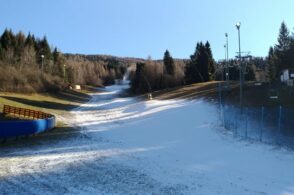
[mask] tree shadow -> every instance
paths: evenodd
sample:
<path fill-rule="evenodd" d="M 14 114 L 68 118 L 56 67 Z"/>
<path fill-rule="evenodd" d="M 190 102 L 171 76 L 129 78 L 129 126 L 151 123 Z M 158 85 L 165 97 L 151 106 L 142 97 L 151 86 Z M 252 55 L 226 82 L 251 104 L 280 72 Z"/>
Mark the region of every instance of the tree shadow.
<path fill-rule="evenodd" d="M 78 103 L 82 103 L 86 101 L 90 100 L 91 96 L 87 94 L 72 90 L 64 90 L 66 91 L 62 91 L 58 93 L 51 94 L 49 95 L 58 99 L 66 100 L 66 101 L 70 100 Z"/>
<path fill-rule="evenodd" d="M 0 145 L 1 151 L 8 151 L 25 148 L 28 149 L 45 145 L 47 147 L 51 146 L 49 145 L 54 145 L 61 141 L 65 141 L 82 136 L 79 129 L 71 127 L 55 127 L 54 129 L 48 130 L 38 134 L 25 136 L 18 137 L 14 137 L 3 140 L 1 140 L 2 142 Z M 11 154 L 5 152 L 1 152 L 0 156 L 2 157 L 11 156 Z M 22 155 L 15 155 L 18 156 L 24 156 Z"/>

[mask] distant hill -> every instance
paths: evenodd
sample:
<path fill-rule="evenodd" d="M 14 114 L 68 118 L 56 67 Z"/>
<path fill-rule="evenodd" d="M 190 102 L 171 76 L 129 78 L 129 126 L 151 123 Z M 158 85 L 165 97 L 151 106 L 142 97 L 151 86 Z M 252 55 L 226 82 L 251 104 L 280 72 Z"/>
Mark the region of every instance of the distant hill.
<path fill-rule="evenodd" d="M 120 57 L 109 55 L 94 55 L 76 54 L 71 54 L 67 53 L 63 55 L 68 59 L 70 59 L 74 61 L 83 61 L 98 62 L 100 61 L 107 62 L 107 64 L 112 65 L 118 65 L 127 66 L 138 63 L 139 62 L 143 62 L 147 60 L 140 58 L 124 57 Z"/>
<path fill-rule="evenodd" d="M 135 64 L 139 62 L 146 62 L 147 60 L 142 58 L 126 57 L 120 57 L 109 55 L 98 55 L 100 54 L 94 55 L 77 54 L 73 54 L 67 53 L 63 55 L 68 59 L 70 59 L 76 61 L 86 61 L 97 62 L 101 61 L 106 62 L 115 62 L 115 61 L 120 65 L 128 65 Z M 174 61 L 177 62 L 186 62 L 190 60 L 188 59 L 179 59 L 175 58 Z M 157 60 L 155 60 L 153 61 L 159 62 L 163 62 L 162 58 Z"/>

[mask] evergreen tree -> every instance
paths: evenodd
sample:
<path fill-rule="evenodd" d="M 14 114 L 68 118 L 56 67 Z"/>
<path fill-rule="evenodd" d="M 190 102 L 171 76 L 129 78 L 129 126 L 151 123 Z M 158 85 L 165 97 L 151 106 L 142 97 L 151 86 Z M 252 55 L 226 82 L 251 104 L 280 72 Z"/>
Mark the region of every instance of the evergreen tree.
<path fill-rule="evenodd" d="M 277 70 L 276 61 L 277 61 L 274 49 L 272 48 L 274 47 L 270 47 L 268 56 L 267 61 L 267 72 L 269 81 L 272 82 L 276 80 L 277 76 Z"/>
<path fill-rule="evenodd" d="M 14 54 L 17 62 L 19 62 L 24 50 L 26 37 L 25 36 L 22 32 L 20 32 L 16 34 L 15 39 L 15 43 Z"/>
<path fill-rule="evenodd" d="M 214 79 L 215 69 L 215 65 L 211 49 L 210 45 L 211 44 L 207 41 L 205 45 L 205 49 L 207 54 L 208 60 L 208 68 L 209 80 L 213 80 Z"/>
<path fill-rule="evenodd" d="M 52 59 L 51 58 L 51 50 L 47 40 L 46 35 L 43 39 L 39 40 L 38 39 L 36 44 L 37 48 L 37 52 L 39 56 L 44 55 L 44 58 L 48 60 Z"/>
<path fill-rule="evenodd" d="M 291 34 L 293 35 L 289 38 L 291 39 L 289 53 L 288 51 L 289 59 L 290 68 L 294 68 L 294 33 Z"/>
<path fill-rule="evenodd" d="M 208 52 L 207 54 L 206 49 L 202 42 L 200 42 L 200 47 L 199 52 L 197 57 L 197 61 L 198 69 L 199 70 L 201 75 L 202 75 L 202 82 L 208 81 L 209 79 L 209 73 L 208 69 L 209 65 Z"/>
<path fill-rule="evenodd" d="M 56 46 L 52 53 L 53 61 L 53 66 L 54 64 L 53 72 L 52 70 L 53 75 L 57 75 L 61 77 L 64 77 L 64 71 L 65 59 L 61 52 L 58 52 L 58 48 L 57 50 Z"/>
<path fill-rule="evenodd" d="M 175 69 L 174 65 L 175 67 L 174 61 L 168 50 L 166 50 L 164 54 L 164 59 L 163 59 L 166 72 L 168 73 L 166 74 L 174 75 L 175 71 L 174 69 Z"/>
<path fill-rule="evenodd" d="M 29 33 L 25 41 L 25 46 L 30 46 L 35 47 L 36 43 L 36 41 L 34 37 L 34 35 L 32 35 Z"/>
<path fill-rule="evenodd" d="M 40 40 L 36 40 L 36 50 L 37 54 L 36 56 L 38 64 L 40 65 L 42 64 L 42 60 L 41 56 L 44 56 L 43 61 L 43 65 L 45 68 L 43 69 L 47 70 L 49 68 L 49 64 L 52 58 L 52 55 L 50 47 L 47 40 L 46 35 L 44 38 Z"/>
<path fill-rule="evenodd" d="M 290 64 L 289 55 L 287 55 L 289 52 L 291 43 L 291 39 L 289 35 L 289 31 L 285 23 L 286 22 L 282 22 L 279 33 L 278 39 L 278 43 L 275 47 L 275 51 L 277 59 L 276 62 L 277 72 L 283 71 L 282 70 L 290 67 L 291 66 Z"/>
<path fill-rule="evenodd" d="M 136 69 L 134 77 L 131 84 L 133 92 L 135 92 L 140 89 L 141 82 L 142 84 L 144 80 L 143 76 L 144 72 L 145 63 L 137 63 L 136 65 Z"/>
<path fill-rule="evenodd" d="M 58 63 L 59 55 L 59 53 L 56 47 L 55 47 L 52 53 L 53 59 L 54 64 Z"/>
<path fill-rule="evenodd" d="M 199 67 L 199 57 L 201 54 L 201 49 L 203 46 L 203 44 L 201 43 L 197 43 L 195 51 L 190 57 L 190 61 L 187 63 L 185 73 L 185 79 L 187 84 L 189 84 L 204 81 L 204 79 L 200 71 L 198 65 Z"/>
<path fill-rule="evenodd" d="M 283 23 L 282 21 L 281 26 L 279 32 L 278 40 L 278 44 L 277 44 L 275 49 L 277 49 L 277 51 L 287 51 L 290 47 L 291 40 L 289 35 L 289 31 L 284 21 Z"/>
<path fill-rule="evenodd" d="M 189 83 L 201 82 L 205 82 L 210 80 L 213 79 L 215 70 L 214 66 L 214 62 L 209 42 L 207 41 L 205 45 L 201 42 L 197 43 L 196 48 L 194 54 L 190 56 L 190 62 L 187 64 L 185 74 L 186 83 L 191 84 Z"/>
<path fill-rule="evenodd" d="M 2 60 L 3 56 L 3 49 L 1 43 L 0 44 L 0 60 Z"/>
<path fill-rule="evenodd" d="M 1 44 L 3 49 L 6 50 L 8 50 L 10 48 L 14 48 L 15 46 L 15 39 L 14 35 L 11 30 L 5 29 L 5 30 L 2 35 L 0 41 Z"/>

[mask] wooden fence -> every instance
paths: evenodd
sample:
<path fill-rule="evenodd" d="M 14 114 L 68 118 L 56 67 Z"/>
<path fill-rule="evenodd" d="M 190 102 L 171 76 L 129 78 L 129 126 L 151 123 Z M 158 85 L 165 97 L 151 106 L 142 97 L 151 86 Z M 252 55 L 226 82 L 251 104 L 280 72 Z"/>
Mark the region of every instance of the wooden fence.
<path fill-rule="evenodd" d="M 36 119 L 44 119 L 54 117 L 54 115 L 49 114 L 39 111 L 38 111 L 27 109 L 16 107 L 10 106 L 8 105 L 4 105 L 3 110 L 3 114 L 9 114 L 20 117 L 26 117 Z"/>

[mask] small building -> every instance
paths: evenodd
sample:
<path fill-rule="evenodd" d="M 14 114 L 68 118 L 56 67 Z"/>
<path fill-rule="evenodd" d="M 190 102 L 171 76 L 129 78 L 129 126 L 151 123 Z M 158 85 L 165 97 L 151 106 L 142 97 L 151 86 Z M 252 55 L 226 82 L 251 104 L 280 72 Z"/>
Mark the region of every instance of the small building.
<path fill-rule="evenodd" d="M 294 69 L 283 69 L 285 70 L 281 71 L 280 76 L 280 81 L 285 84 L 289 86 L 292 86 L 293 88 L 294 81 L 293 83 L 294 79 Z"/>
<path fill-rule="evenodd" d="M 81 86 L 79 85 L 74 85 L 74 89 L 79 90 L 81 90 Z"/>
<path fill-rule="evenodd" d="M 266 71 L 262 69 L 258 68 L 256 68 L 255 71 L 255 80 L 258 82 L 267 82 Z"/>

